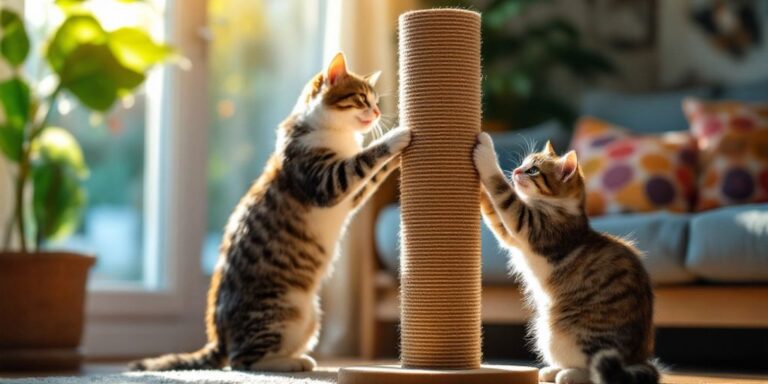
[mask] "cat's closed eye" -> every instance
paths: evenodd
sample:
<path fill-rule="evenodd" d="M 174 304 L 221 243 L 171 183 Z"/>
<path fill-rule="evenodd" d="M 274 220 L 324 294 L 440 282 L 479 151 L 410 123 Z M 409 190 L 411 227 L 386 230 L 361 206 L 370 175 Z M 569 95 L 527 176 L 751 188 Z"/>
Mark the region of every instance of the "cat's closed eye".
<path fill-rule="evenodd" d="M 367 95 L 362 93 L 357 93 L 345 97 L 337 104 L 337 108 L 341 109 L 345 109 L 358 108 L 358 109 L 371 108 L 372 104 Z"/>

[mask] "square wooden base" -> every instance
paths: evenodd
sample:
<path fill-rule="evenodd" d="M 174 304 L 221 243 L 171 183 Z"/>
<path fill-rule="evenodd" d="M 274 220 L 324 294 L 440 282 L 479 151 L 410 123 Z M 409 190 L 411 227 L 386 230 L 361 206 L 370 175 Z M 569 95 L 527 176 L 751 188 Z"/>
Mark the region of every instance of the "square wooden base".
<path fill-rule="evenodd" d="M 464 384 L 468 383 L 479 384 L 538 384 L 538 369 L 529 367 L 494 365 L 484 365 L 480 368 L 468 370 L 423 369 L 405 368 L 394 365 L 383 365 L 379 366 L 348 367 L 339 369 L 338 384 Z"/>

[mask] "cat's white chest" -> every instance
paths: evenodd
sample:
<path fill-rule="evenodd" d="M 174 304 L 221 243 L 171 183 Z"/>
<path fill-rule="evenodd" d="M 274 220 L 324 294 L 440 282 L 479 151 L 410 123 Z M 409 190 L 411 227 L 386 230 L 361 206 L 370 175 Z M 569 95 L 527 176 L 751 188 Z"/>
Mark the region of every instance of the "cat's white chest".
<path fill-rule="evenodd" d="M 551 275 L 553 268 L 545 258 L 535 253 L 528 247 L 510 248 L 510 264 L 514 271 L 520 275 L 524 281 L 526 292 L 536 308 L 532 325 L 536 338 L 536 346 L 543 359 L 550 365 L 560 367 L 586 367 L 586 357 L 571 334 L 560 332 L 552 327 L 550 313 L 553 299 L 551 293 L 547 288 L 547 282 Z"/>
<path fill-rule="evenodd" d="M 528 247 L 520 247 L 518 248 L 510 248 L 510 266 L 513 271 L 522 277 L 527 292 L 534 301 L 537 307 L 543 306 L 548 306 L 550 302 L 550 296 L 547 291 L 545 282 L 548 280 L 552 272 L 552 266 L 547 262 L 545 258 L 536 254 Z"/>
<path fill-rule="evenodd" d="M 311 209 L 306 218 L 308 227 L 311 232 L 326 251 L 327 259 L 320 273 L 321 277 L 326 275 L 327 268 L 337 251 L 337 246 L 347 219 L 352 208 L 352 202 L 345 200 L 332 207 L 315 207 Z"/>
<path fill-rule="evenodd" d="M 527 290 L 536 308 L 536 313 L 532 324 L 536 339 L 536 345 L 542 357 L 549 365 L 559 367 L 586 367 L 587 362 L 586 357 L 576 340 L 571 333 L 560 331 L 552 326 L 551 319 L 551 313 L 553 301 L 552 293 L 547 287 L 547 282 L 551 275 L 553 268 L 545 258 L 534 253 L 529 249 L 522 249 L 518 255 L 512 255 L 512 264 L 516 271 L 522 275 Z"/>
<path fill-rule="evenodd" d="M 541 309 L 540 307 L 533 324 L 536 337 L 536 345 L 544 361 L 549 365 L 558 367 L 587 368 L 587 359 L 574 336 L 573 333 L 561 332 L 551 326 L 550 321 L 550 317 L 548 309 Z"/>

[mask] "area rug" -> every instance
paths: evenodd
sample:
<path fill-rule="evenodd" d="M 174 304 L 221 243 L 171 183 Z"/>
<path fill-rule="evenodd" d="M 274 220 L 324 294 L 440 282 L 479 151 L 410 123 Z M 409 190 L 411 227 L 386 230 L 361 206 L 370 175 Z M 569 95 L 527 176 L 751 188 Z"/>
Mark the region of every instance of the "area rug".
<path fill-rule="evenodd" d="M 246 373 L 248 372 L 213 370 L 189 371 L 154 372 L 128 372 L 112 374 L 81 376 L 4 379 L 0 378 L 0 383 L 5 384 L 79 384 L 83 383 L 106 384 L 189 384 L 193 383 L 210 384 L 238 384 L 243 383 L 276 384 L 324 384 L 335 383 L 337 375 L 336 370 L 321 370 L 312 372 L 284 374 Z"/>

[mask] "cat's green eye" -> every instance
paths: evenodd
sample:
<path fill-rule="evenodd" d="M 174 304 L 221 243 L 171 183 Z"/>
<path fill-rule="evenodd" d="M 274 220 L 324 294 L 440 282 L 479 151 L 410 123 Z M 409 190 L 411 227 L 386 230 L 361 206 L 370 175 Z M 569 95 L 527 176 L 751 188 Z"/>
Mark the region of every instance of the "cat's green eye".
<path fill-rule="evenodd" d="M 532 166 L 526 170 L 525 173 L 530 176 L 534 176 L 540 173 L 540 172 L 539 168 L 535 166 Z"/>

